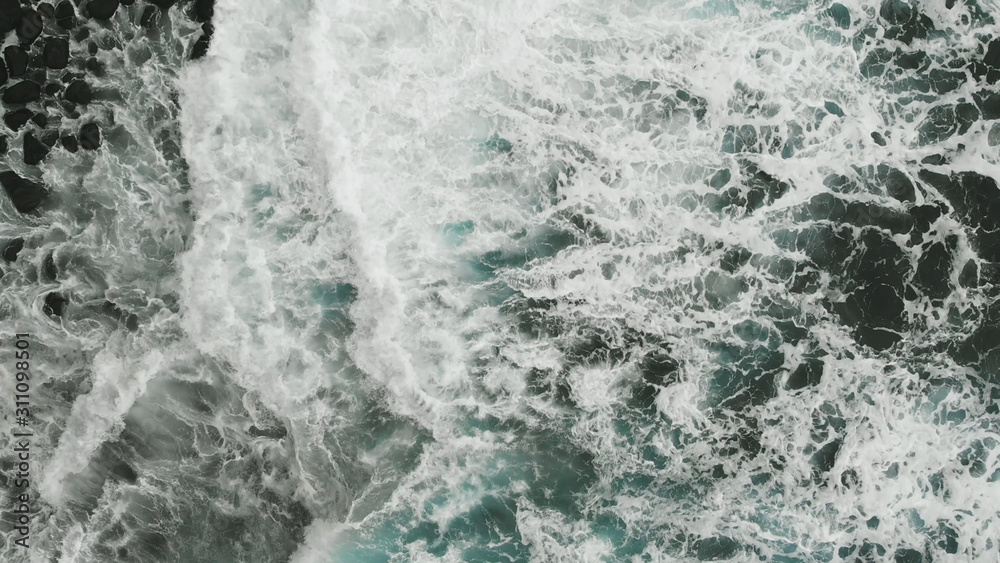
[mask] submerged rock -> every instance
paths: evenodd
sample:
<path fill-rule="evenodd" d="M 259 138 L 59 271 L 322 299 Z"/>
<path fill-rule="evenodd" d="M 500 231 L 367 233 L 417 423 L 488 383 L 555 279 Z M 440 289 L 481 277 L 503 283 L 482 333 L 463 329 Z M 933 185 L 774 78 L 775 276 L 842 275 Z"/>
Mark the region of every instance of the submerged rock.
<path fill-rule="evenodd" d="M 90 85 L 86 82 L 82 80 L 75 80 L 68 86 L 64 94 L 64 99 L 77 104 L 87 105 L 93 100 L 93 94 Z"/>
<path fill-rule="evenodd" d="M 87 9 L 91 17 L 97 19 L 106 20 L 111 18 L 115 13 L 119 6 L 119 0 L 91 0 L 87 5 Z"/>
<path fill-rule="evenodd" d="M 22 213 L 27 213 L 37 208 L 48 196 L 48 192 L 43 185 L 21 177 L 16 172 L 10 171 L 0 172 L 0 181 L 17 210 Z"/>
<path fill-rule="evenodd" d="M 43 52 L 44 64 L 51 69 L 65 69 L 68 63 L 70 52 L 68 41 L 64 38 L 50 38 L 46 43 Z"/>
<path fill-rule="evenodd" d="M 159 11 L 155 6 L 149 5 L 144 8 L 140 18 L 140 25 L 144 28 L 150 28 L 155 24 L 158 19 Z"/>
<path fill-rule="evenodd" d="M 93 123 L 87 123 L 82 126 L 79 133 L 79 143 L 82 148 L 88 150 L 95 150 L 99 148 L 101 143 L 101 137 L 100 130 L 97 124 Z"/>
<path fill-rule="evenodd" d="M 49 147 L 40 141 L 30 132 L 23 137 L 23 159 L 26 164 L 34 166 L 39 164 L 49 154 Z"/>
<path fill-rule="evenodd" d="M 24 238 L 16 238 L 5 245 L 2 252 L 2 257 L 5 261 L 10 262 L 16 261 L 17 256 L 24 246 Z"/>
<path fill-rule="evenodd" d="M 41 94 L 41 87 L 36 83 L 28 80 L 24 80 L 13 85 L 7 88 L 2 97 L 3 102 L 9 104 L 25 104 L 38 101 Z"/>

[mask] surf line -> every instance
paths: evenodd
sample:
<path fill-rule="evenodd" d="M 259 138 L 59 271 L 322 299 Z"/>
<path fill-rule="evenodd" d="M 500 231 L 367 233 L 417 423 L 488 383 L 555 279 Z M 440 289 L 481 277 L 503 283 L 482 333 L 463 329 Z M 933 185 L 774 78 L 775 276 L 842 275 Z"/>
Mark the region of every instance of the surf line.
<path fill-rule="evenodd" d="M 29 333 L 17 333 L 15 337 L 14 364 L 15 370 L 15 426 L 12 433 L 15 439 L 14 448 L 17 460 L 13 491 L 13 512 L 14 530 L 20 535 L 14 539 L 14 543 L 23 548 L 28 548 L 30 535 L 31 501 L 29 492 L 30 482 L 30 439 L 33 435 L 29 427 L 30 413 L 30 372 Z"/>

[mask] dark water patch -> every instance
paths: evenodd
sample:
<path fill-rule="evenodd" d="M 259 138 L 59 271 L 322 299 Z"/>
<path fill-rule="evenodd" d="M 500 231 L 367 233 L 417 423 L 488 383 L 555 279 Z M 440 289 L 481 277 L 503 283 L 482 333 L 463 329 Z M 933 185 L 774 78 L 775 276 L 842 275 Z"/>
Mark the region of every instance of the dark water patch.
<path fill-rule="evenodd" d="M 942 299 L 951 293 L 952 287 L 950 282 L 953 262 L 953 256 L 958 244 L 957 236 L 946 237 L 946 242 L 937 242 L 932 244 L 927 248 L 923 250 L 914 275 L 913 282 L 924 294 L 933 299 Z"/>
<path fill-rule="evenodd" d="M 822 357 L 823 354 L 816 354 L 816 357 L 807 357 L 794 369 L 788 377 L 785 383 L 786 389 L 793 390 L 797 390 L 812 386 L 816 386 L 821 382 L 825 363 Z"/>
<path fill-rule="evenodd" d="M 724 536 L 717 536 L 715 537 L 705 538 L 696 540 L 693 545 L 695 555 L 699 561 L 713 561 L 733 559 L 740 551 L 740 544 L 731 538 Z"/>
<path fill-rule="evenodd" d="M 637 366 L 640 376 L 640 380 L 633 389 L 629 401 L 629 406 L 651 415 L 656 411 L 655 402 L 657 397 L 664 389 L 677 382 L 680 375 L 678 362 L 668 354 L 666 349 L 656 349 L 646 354 L 638 361 Z"/>
<path fill-rule="evenodd" d="M 717 343 L 710 348 L 718 354 L 718 361 L 723 366 L 712 374 L 710 382 L 709 403 L 724 409 L 739 412 L 751 407 L 762 405 L 777 395 L 776 379 L 785 360 L 784 353 L 767 344 L 767 340 L 773 338 L 768 329 L 753 321 L 745 321 L 734 326 L 734 332 L 744 340 L 744 345 Z"/>
<path fill-rule="evenodd" d="M 708 181 L 713 187 L 718 186 L 718 192 L 707 194 L 704 198 L 705 205 L 712 211 L 741 215 L 752 213 L 773 203 L 788 192 L 792 188 L 788 183 L 760 169 L 756 163 L 746 159 L 738 159 L 738 173 L 734 182 L 730 182 L 731 172 L 727 170 L 719 171 Z"/>
<path fill-rule="evenodd" d="M 939 190 L 955 211 L 957 217 L 974 235 L 979 256 L 994 263 L 1000 261 L 1000 191 L 994 179 L 974 172 L 962 172 L 945 175 L 925 169 L 920 172 L 920 179 Z"/>

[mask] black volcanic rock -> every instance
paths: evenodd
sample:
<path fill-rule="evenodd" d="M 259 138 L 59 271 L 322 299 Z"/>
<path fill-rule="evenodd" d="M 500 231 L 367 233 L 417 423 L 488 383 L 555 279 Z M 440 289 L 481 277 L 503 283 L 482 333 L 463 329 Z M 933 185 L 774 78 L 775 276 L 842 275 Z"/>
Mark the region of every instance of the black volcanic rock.
<path fill-rule="evenodd" d="M 134 4 L 135 2 L 135 0 L 120 0 L 120 4 L 126 6 L 130 6 Z"/>
<path fill-rule="evenodd" d="M 75 80 L 68 86 L 64 94 L 64 99 L 77 104 L 87 105 L 93 100 L 93 94 L 90 85 L 86 82 L 82 80 Z"/>
<path fill-rule="evenodd" d="M 82 148 L 88 150 L 95 150 L 99 148 L 101 144 L 101 134 L 98 125 L 94 123 L 87 123 L 82 126 L 79 133 L 79 143 Z"/>
<path fill-rule="evenodd" d="M 176 0 L 149 0 L 149 3 L 154 5 L 164 10 L 166 10 L 173 6 L 176 2 Z"/>
<path fill-rule="evenodd" d="M 22 238 L 17 238 L 7 243 L 2 252 L 2 258 L 8 262 L 12 262 L 16 261 L 17 255 L 23 249 L 25 240 Z"/>
<path fill-rule="evenodd" d="M 51 19 L 55 17 L 55 12 L 54 8 L 52 4 L 45 2 L 41 2 L 37 7 L 37 11 L 42 17 L 47 19 Z"/>
<path fill-rule="evenodd" d="M 40 127 L 44 129 L 48 124 L 48 118 L 46 114 L 42 113 L 37 113 L 31 117 L 31 121 Z"/>
<path fill-rule="evenodd" d="M 29 131 L 23 138 L 23 159 L 26 164 L 35 166 L 41 163 L 49 153 L 49 147 L 40 141 Z"/>
<path fill-rule="evenodd" d="M 0 34 L 5 35 L 9 32 L 17 28 L 22 17 L 23 10 L 18 0 L 0 0 Z"/>
<path fill-rule="evenodd" d="M 5 61 L 0 60 L 0 85 L 4 85 L 8 79 L 8 72 L 7 67 Z"/>
<path fill-rule="evenodd" d="M 71 135 L 61 137 L 60 141 L 62 145 L 68 152 L 73 153 L 77 153 L 79 146 L 76 137 Z"/>
<path fill-rule="evenodd" d="M 54 255 L 51 251 L 44 258 L 41 266 L 40 277 L 43 280 L 49 282 L 53 282 L 57 281 L 58 275 L 58 269 L 55 263 Z"/>
<path fill-rule="evenodd" d="M 8 150 L 8 138 L 4 135 L 0 135 L 0 156 L 5 155 Z"/>
<path fill-rule="evenodd" d="M 48 130 L 43 132 L 40 141 L 46 146 L 50 149 L 55 146 L 59 139 L 59 132 L 52 130 Z"/>
<path fill-rule="evenodd" d="M 22 213 L 27 213 L 35 209 L 49 195 L 43 185 L 21 177 L 16 173 L 12 171 L 0 172 L 0 181 L 17 210 Z"/>
<path fill-rule="evenodd" d="M 208 51 L 214 30 L 214 26 L 210 23 L 206 23 L 202 25 L 202 34 L 196 41 L 193 47 L 191 55 L 191 59 L 194 60 L 200 59 L 206 55 Z"/>
<path fill-rule="evenodd" d="M 94 75 L 99 77 L 104 75 L 105 66 L 95 57 L 89 57 L 85 63 L 84 67 Z"/>
<path fill-rule="evenodd" d="M 18 77 L 22 76 L 26 73 L 29 61 L 28 53 L 21 46 L 12 45 L 5 48 L 3 54 L 10 77 Z"/>
<path fill-rule="evenodd" d="M 39 100 L 41 93 L 41 87 L 36 83 L 28 80 L 24 80 L 8 87 L 4 92 L 2 98 L 3 102 L 9 104 L 25 104 Z"/>
<path fill-rule="evenodd" d="M 17 36 L 20 42 L 24 44 L 29 45 L 35 41 L 41 34 L 44 25 L 40 14 L 34 10 L 27 9 L 22 12 L 22 17 L 17 29 Z"/>
<path fill-rule="evenodd" d="M 76 17 L 76 12 L 72 3 L 68 0 L 62 0 L 55 6 L 55 17 L 58 25 L 67 30 L 75 28 L 77 24 Z"/>
<path fill-rule="evenodd" d="M 11 111 L 9 111 L 4 115 L 3 120 L 7 127 L 13 131 L 17 131 L 27 123 L 32 117 L 34 112 L 32 110 L 25 108 L 21 108 Z"/>
<path fill-rule="evenodd" d="M 119 7 L 119 0 L 90 0 L 87 5 L 87 9 L 91 17 L 102 20 L 111 19 Z"/>
<path fill-rule="evenodd" d="M 62 90 L 62 86 L 57 82 L 51 82 L 45 85 L 44 91 L 46 95 L 53 96 Z"/>
<path fill-rule="evenodd" d="M 88 44 L 88 53 L 93 56 L 97 54 L 99 50 L 99 48 L 96 42 L 92 41 L 91 40 Z"/>
<path fill-rule="evenodd" d="M 214 8 L 215 0 L 195 0 L 192 7 L 192 15 L 193 19 L 201 23 L 211 21 L 214 15 Z"/>
<path fill-rule="evenodd" d="M 60 317 L 62 316 L 68 303 L 68 299 L 59 293 L 53 292 L 45 296 L 43 307 L 43 311 L 46 315 Z"/>
<path fill-rule="evenodd" d="M 62 69 L 67 67 L 70 52 L 68 41 L 64 38 L 57 38 L 50 38 L 46 43 L 43 52 L 44 61 L 46 66 L 51 69 Z"/>

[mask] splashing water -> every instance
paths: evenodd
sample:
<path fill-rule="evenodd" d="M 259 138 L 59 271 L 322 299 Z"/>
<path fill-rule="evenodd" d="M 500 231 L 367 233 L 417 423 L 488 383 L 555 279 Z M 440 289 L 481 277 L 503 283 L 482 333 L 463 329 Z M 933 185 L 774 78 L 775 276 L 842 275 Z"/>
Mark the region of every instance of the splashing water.
<path fill-rule="evenodd" d="M 18 219 L 32 230 L 37 265 L 52 250 L 74 307 L 60 326 L 30 307 L 43 289 L 27 268 L 4 276 L 3 315 L 38 334 L 46 428 L 37 489 L 44 503 L 33 560 L 380 562 L 385 561 L 995 561 L 1000 555 L 1000 302 L 999 117 L 1000 46 L 993 3 L 725 1 L 334 1 L 218 0 L 211 52 L 183 69 L 180 54 L 193 36 L 180 19 L 155 43 L 113 28 L 127 46 L 107 85 L 127 93 L 113 105 L 119 129 L 108 154 L 85 166 L 71 157 L 46 164 L 46 180 L 73 195 L 47 220 Z M 137 314 L 135 332 L 100 319 L 100 300 Z"/>

